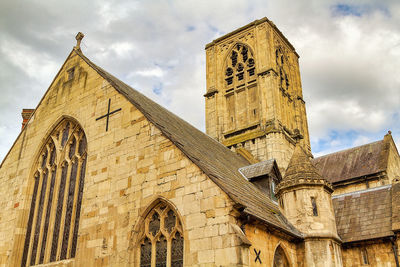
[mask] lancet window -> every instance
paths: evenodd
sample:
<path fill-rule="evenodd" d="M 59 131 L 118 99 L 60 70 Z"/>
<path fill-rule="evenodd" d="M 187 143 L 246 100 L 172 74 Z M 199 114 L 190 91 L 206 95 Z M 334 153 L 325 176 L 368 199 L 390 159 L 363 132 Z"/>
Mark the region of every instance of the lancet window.
<path fill-rule="evenodd" d="M 311 201 L 313 213 L 313 216 L 318 216 L 318 210 L 316 201 L 315 197 L 311 197 Z"/>
<path fill-rule="evenodd" d="M 256 65 L 254 56 L 249 47 L 243 44 L 236 44 L 232 49 L 226 59 L 224 73 L 225 93 L 227 110 L 226 119 L 226 131 L 243 129 L 250 124 L 257 122 L 259 115 L 259 110 L 257 84 Z"/>
<path fill-rule="evenodd" d="M 183 253 L 184 241 L 181 223 L 176 213 L 170 206 L 163 202 L 162 201 L 149 212 L 144 221 L 144 224 L 141 230 L 139 247 L 140 251 L 140 267 L 178 267 L 183 266 Z"/>
<path fill-rule="evenodd" d="M 31 203 L 21 264 L 22 267 L 42 264 L 75 257 L 77 242 L 82 198 L 84 183 L 87 153 L 87 141 L 84 133 L 77 123 L 70 120 L 63 120 L 52 132 L 41 150 L 35 165 L 32 179 L 34 180 Z"/>
<path fill-rule="evenodd" d="M 278 68 L 279 80 L 279 85 L 282 90 L 289 90 L 290 86 L 289 70 L 288 61 L 282 48 L 278 47 L 275 52 L 276 62 Z"/>

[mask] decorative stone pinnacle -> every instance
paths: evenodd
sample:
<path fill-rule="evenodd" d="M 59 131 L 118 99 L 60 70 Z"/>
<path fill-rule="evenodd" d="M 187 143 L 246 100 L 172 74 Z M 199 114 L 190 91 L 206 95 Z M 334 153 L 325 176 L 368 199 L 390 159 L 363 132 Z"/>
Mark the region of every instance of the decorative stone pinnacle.
<path fill-rule="evenodd" d="M 77 43 L 75 47 L 76 49 L 80 50 L 80 46 L 81 42 L 84 37 L 84 34 L 82 32 L 78 32 L 78 33 L 75 38 L 77 41 Z"/>

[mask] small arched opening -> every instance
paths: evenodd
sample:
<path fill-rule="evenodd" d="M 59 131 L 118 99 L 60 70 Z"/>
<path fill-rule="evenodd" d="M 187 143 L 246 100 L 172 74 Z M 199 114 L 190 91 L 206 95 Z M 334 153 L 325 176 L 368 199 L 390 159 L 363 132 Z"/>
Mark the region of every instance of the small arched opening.
<path fill-rule="evenodd" d="M 273 267 L 290 267 L 289 261 L 287 257 L 285 252 L 281 246 L 280 244 L 275 251 L 273 265 Z"/>

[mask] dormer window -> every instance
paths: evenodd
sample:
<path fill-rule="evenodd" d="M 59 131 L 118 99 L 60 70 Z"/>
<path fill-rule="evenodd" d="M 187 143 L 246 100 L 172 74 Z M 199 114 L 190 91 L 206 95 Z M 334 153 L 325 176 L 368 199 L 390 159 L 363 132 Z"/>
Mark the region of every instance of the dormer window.
<path fill-rule="evenodd" d="M 270 199 L 278 204 L 278 200 L 276 196 L 276 185 L 282 180 L 280 172 L 278 167 L 274 159 L 260 162 L 244 167 L 240 168 L 239 171 L 245 178 L 253 184 Z"/>

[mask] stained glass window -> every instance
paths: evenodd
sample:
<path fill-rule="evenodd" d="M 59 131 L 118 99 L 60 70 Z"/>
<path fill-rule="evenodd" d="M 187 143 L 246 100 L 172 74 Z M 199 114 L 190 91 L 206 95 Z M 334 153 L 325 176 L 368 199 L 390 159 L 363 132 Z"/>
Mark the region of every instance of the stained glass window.
<path fill-rule="evenodd" d="M 172 240 L 171 251 L 172 249 L 171 255 L 172 259 L 171 260 L 171 266 L 175 267 L 179 267 L 183 266 L 183 238 L 179 232 L 176 232 L 175 236 Z"/>
<path fill-rule="evenodd" d="M 174 210 L 170 206 L 163 202 L 161 202 L 151 210 L 145 218 L 143 227 L 142 227 L 139 240 L 140 240 L 138 248 L 140 249 L 140 267 L 163 267 L 167 266 L 178 267 L 183 266 L 183 247 L 184 241 L 182 233 L 182 227 Z M 153 255 L 152 251 L 156 252 Z"/>
<path fill-rule="evenodd" d="M 21 263 L 21 267 L 47 263 L 64 259 L 73 258 L 75 255 L 82 197 L 86 162 L 86 138 L 82 130 L 79 125 L 71 120 L 64 120 L 59 123 L 48 137 L 46 142 L 39 153 L 38 159 L 34 167 L 35 171 L 31 205 L 27 227 L 24 248 Z"/>
<path fill-rule="evenodd" d="M 145 237 L 142 244 L 141 243 L 140 266 L 143 267 L 150 267 L 151 265 L 151 258 L 152 248 L 152 244 L 149 238 Z"/>

